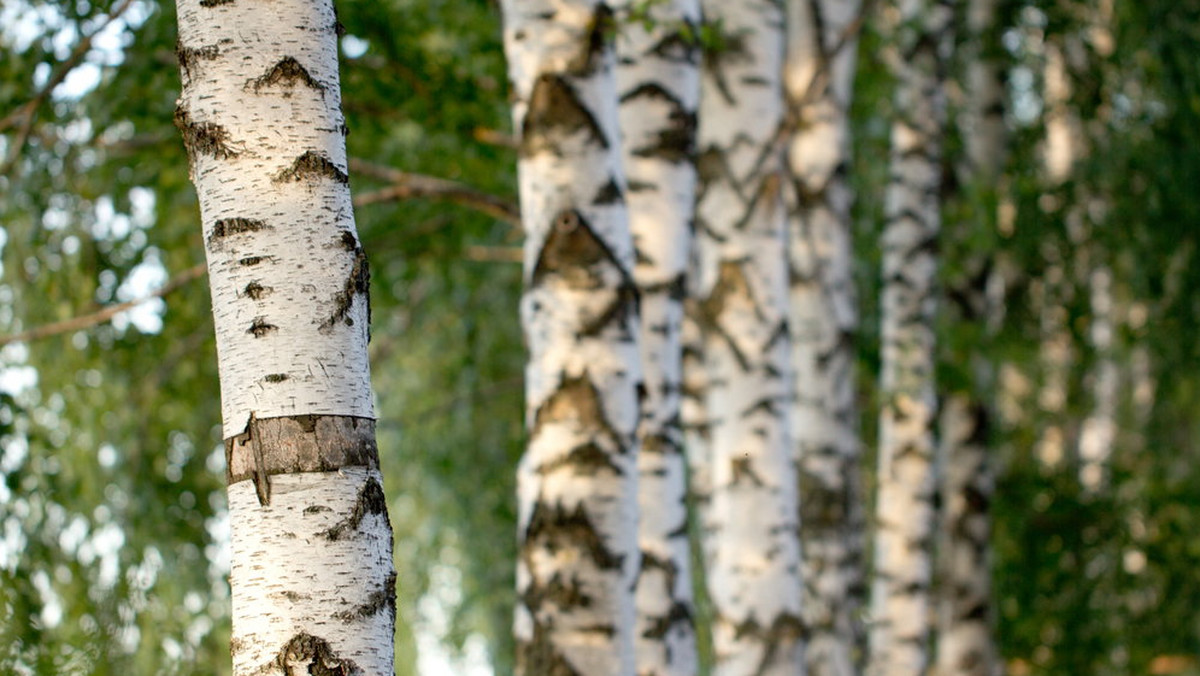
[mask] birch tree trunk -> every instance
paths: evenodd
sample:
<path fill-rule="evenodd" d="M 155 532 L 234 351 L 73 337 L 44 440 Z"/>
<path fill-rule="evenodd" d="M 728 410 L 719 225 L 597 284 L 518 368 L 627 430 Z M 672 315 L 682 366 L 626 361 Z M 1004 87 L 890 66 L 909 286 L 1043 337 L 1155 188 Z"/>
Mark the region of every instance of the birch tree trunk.
<path fill-rule="evenodd" d="M 577 674 L 622 675 L 634 673 L 634 589 L 638 568 L 637 525 L 637 432 L 641 379 L 638 348 L 637 294 L 632 276 L 634 256 L 624 198 L 613 54 L 609 40 L 616 26 L 610 9 L 596 1 L 506 0 L 502 5 L 505 20 L 504 39 L 513 94 L 515 127 L 520 135 L 519 190 L 526 237 L 522 320 L 529 352 L 526 381 L 528 444 L 518 470 L 518 602 L 515 621 L 518 672 L 533 676 Z"/>
<path fill-rule="evenodd" d="M 704 75 L 698 133 L 700 185 L 697 206 L 697 260 L 695 285 L 703 332 L 703 357 L 708 374 L 707 409 L 711 439 L 711 496 L 705 529 L 707 586 L 713 609 L 714 673 L 723 676 L 803 673 L 801 591 L 795 469 L 791 454 L 789 419 L 790 373 L 787 322 L 787 277 L 779 136 L 783 115 L 782 69 L 784 17 L 781 4 L 770 0 L 751 0 L 733 3 L 710 0 L 703 5 L 707 20 L 722 31 L 720 48 L 711 50 Z"/>
<path fill-rule="evenodd" d="M 367 356 L 369 310 L 367 261 L 356 234 L 348 184 L 338 74 L 335 12 L 330 1 L 280 0 L 270 3 L 199 0 L 179 0 L 179 56 L 184 84 L 176 119 L 186 144 L 200 204 L 218 347 L 232 541 L 232 673 L 240 675 L 311 673 L 392 674 L 395 601 L 392 538 L 379 472 Z"/>
<path fill-rule="evenodd" d="M 930 593 L 935 512 L 934 429 L 936 414 L 934 367 L 937 257 L 936 253 L 940 220 L 941 152 L 945 112 L 943 85 L 952 15 L 950 0 L 902 0 L 885 9 L 892 23 L 894 52 L 890 55 L 896 81 L 895 106 L 890 155 L 890 178 L 886 191 L 883 243 L 882 352 L 881 402 L 874 580 L 872 588 L 868 667 L 870 676 L 922 676 L 929 664 L 928 647 L 931 623 Z"/>
<path fill-rule="evenodd" d="M 1002 669 L 994 639 L 994 606 L 992 601 L 991 506 L 995 483 L 988 429 L 991 413 L 985 402 L 993 384 L 991 357 L 987 352 L 993 330 L 984 329 L 983 345 L 973 339 L 970 346 L 949 358 L 960 368 L 968 369 L 972 386 L 947 395 L 940 418 L 942 522 L 937 550 L 939 590 L 938 605 L 937 676 L 999 676 Z M 988 239 L 995 220 L 989 213 L 1006 156 L 1005 96 L 997 13 L 998 0 L 970 0 L 966 7 L 966 36 L 962 43 L 962 60 L 965 64 L 965 101 L 958 120 L 967 155 L 959 181 L 982 207 L 972 211 L 982 215 L 964 226 Z M 974 274 L 957 296 L 964 299 L 958 320 L 978 327 L 986 325 L 1003 311 L 988 287 L 994 273 L 995 251 L 975 255 L 982 272 Z"/>
<path fill-rule="evenodd" d="M 687 479 L 680 424 L 683 298 L 690 247 L 695 194 L 695 129 L 699 92 L 699 46 L 685 31 L 695 32 L 700 22 L 699 0 L 668 0 L 646 6 L 617 3 L 621 23 L 617 38 L 619 110 L 624 165 L 628 183 L 627 204 L 636 257 L 634 278 L 640 293 L 641 357 L 646 391 L 639 428 L 638 486 L 640 569 L 637 586 L 635 638 L 636 670 L 640 676 L 682 676 L 698 673 L 686 504 Z"/>
<path fill-rule="evenodd" d="M 807 667 L 812 676 L 847 676 L 857 672 L 856 661 L 862 650 L 863 629 L 857 619 L 863 582 L 862 541 L 865 518 L 859 474 L 860 441 L 855 396 L 855 336 L 858 325 L 857 300 L 853 280 L 851 197 L 847 168 L 849 160 L 849 114 L 857 51 L 856 22 L 860 20 L 861 3 L 855 0 L 797 0 L 789 3 L 789 49 L 786 84 L 793 130 L 789 151 L 790 180 L 789 239 L 790 300 L 796 406 L 793 426 L 798 464 L 803 564 L 805 626 L 808 632 Z"/>

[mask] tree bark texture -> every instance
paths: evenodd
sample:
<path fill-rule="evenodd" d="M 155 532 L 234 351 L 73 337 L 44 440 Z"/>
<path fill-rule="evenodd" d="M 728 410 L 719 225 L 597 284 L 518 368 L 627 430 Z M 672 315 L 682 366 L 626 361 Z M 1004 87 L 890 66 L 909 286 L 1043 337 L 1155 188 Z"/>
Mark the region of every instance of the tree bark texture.
<path fill-rule="evenodd" d="M 994 637 L 995 612 L 992 597 L 991 506 L 995 483 L 993 453 L 988 435 L 992 414 L 987 404 L 993 383 L 994 359 L 988 348 L 995 330 L 990 321 L 1003 313 L 1003 297 L 997 299 L 989 286 L 996 274 L 994 252 L 979 252 L 979 269 L 955 295 L 961 299 L 959 321 L 987 327 L 982 346 L 977 341 L 948 358 L 959 368 L 969 369 L 971 386 L 946 394 L 940 418 L 941 520 L 937 550 L 938 601 L 937 676 L 998 676 L 1003 671 Z M 960 184 L 968 186 L 968 195 L 996 196 L 998 179 L 1004 168 L 1008 136 L 1004 121 L 1005 100 L 1003 48 L 999 40 L 998 0 L 970 0 L 965 7 L 965 30 L 960 53 L 965 75 L 965 102 L 957 117 L 966 152 L 966 161 L 960 164 Z M 993 200 L 983 197 L 975 221 L 964 225 L 984 234 L 996 224 L 988 210 Z"/>
<path fill-rule="evenodd" d="M 526 238 L 522 320 L 529 352 L 526 381 L 528 444 L 518 469 L 518 603 L 515 620 L 518 672 L 532 676 L 634 674 L 634 590 L 639 564 L 637 540 L 637 433 L 641 379 L 637 335 L 639 331 L 632 242 L 625 203 L 626 184 L 621 165 L 613 50 L 614 16 L 606 5 L 594 1 L 507 0 L 503 3 L 504 39 L 514 101 L 514 122 L 520 136 L 519 191 Z"/>
<path fill-rule="evenodd" d="M 699 0 L 669 0 L 644 6 L 626 2 L 615 4 L 620 22 L 616 41 L 620 123 L 624 166 L 628 184 L 627 203 L 636 259 L 633 276 L 640 293 L 640 352 L 646 391 L 639 428 L 639 523 L 638 530 L 641 564 L 636 593 L 637 619 L 635 629 L 636 670 L 639 676 L 690 676 L 698 671 L 689 544 L 687 535 L 686 468 L 680 423 L 683 298 L 689 257 L 695 196 L 695 124 L 699 97 L 700 49 L 692 36 L 700 24 Z"/>
<path fill-rule="evenodd" d="M 233 673 L 239 675 L 310 673 L 392 674 L 395 603 L 392 539 L 378 464 L 366 347 L 369 315 L 367 261 L 356 234 L 346 174 L 345 127 L 340 105 L 335 12 L 331 2 L 287 0 L 264 4 L 234 0 L 181 0 L 178 5 L 180 61 L 184 88 L 175 117 L 189 154 L 201 210 L 219 356 L 232 535 Z"/>
<path fill-rule="evenodd" d="M 894 121 L 891 132 L 890 177 L 886 190 L 883 241 L 882 352 L 881 399 L 876 506 L 875 573 L 872 589 L 868 665 L 869 676 L 922 676 L 929 664 L 928 645 L 932 620 L 930 595 L 936 493 L 934 431 L 937 407 L 934 380 L 937 248 L 940 227 L 941 151 L 945 120 L 944 73 L 953 14 L 949 0 L 903 0 L 885 8 L 893 46 L 890 59 L 896 81 Z"/>
<path fill-rule="evenodd" d="M 865 633 L 858 619 L 864 585 L 863 546 L 865 514 L 860 476 L 861 444 L 855 400 L 855 338 L 859 321 L 853 275 L 851 192 L 848 179 L 849 145 L 849 114 L 857 51 L 856 23 L 861 20 L 861 2 L 845 0 L 800 0 L 789 3 L 789 51 L 785 78 L 792 128 L 789 150 L 789 230 L 790 314 L 796 404 L 793 426 L 799 473 L 805 624 L 808 634 L 807 657 L 808 673 L 814 676 L 844 676 L 856 673 Z"/>
<path fill-rule="evenodd" d="M 765 0 L 732 3 L 712 1 L 703 4 L 707 22 L 722 33 L 718 45 L 709 50 L 702 87 L 698 135 L 700 187 L 698 196 L 695 289 L 703 337 L 703 356 L 708 378 L 706 401 L 710 437 L 711 495 L 704 528 L 707 587 L 713 610 L 714 673 L 722 676 L 802 673 L 801 595 L 796 477 L 789 430 L 790 360 L 787 325 L 787 280 L 780 136 L 784 110 L 781 78 L 784 52 L 784 16 L 781 3 Z"/>

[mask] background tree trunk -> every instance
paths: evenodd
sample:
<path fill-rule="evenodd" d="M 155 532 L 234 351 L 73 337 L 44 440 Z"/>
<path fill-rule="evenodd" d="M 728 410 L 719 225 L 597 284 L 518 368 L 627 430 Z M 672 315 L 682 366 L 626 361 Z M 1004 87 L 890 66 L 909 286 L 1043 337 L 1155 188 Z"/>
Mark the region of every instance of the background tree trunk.
<path fill-rule="evenodd" d="M 505 22 L 504 39 L 514 100 L 514 124 L 520 135 L 519 190 L 526 237 L 522 318 L 529 354 L 526 378 L 528 444 L 518 470 L 517 670 L 532 676 L 570 674 L 621 675 L 634 673 L 634 589 L 638 568 L 637 527 L 637 430 L 641 376 L 639 369 L 637 295 L 632 275 L 634 258 L 624 198 L 626 184 L 621 165 L 613 53 L 609 42 L 616 25 L 609 7 L 593 1 L 510 0 L 502 4 Z"/>
<path fill-rule="evenodd" d="M 861 2 L 841 0 L 798 0 L 789 3 L 789 55 L 785 80 L 793 128 L 789 151 L 790 180 L 789 228 L 790 314 L 796 401 L 793 427 L 799 472 L 805 622 L 808 633 L 807 657 L 808 673 L 814 676 L 854 675 L 865 633 L 858 618 L 863 582 L 862 558 L 865 516 L 860 475 L 860 443 L 855 396 L 855 337 L 858 327 L 858 309 L 853 277 L 851 194 L 849 183 L 849 109 L 856 66 Z"/>
<path fill-rule="evenodd" d="M 887 8 L 893 50 L 890 54 L 896 85 L 883 238 L 882 363 L 874 580 L 872 588 L 868 672 L 871 676 L 921 676 L 927 668 L 931 615 L 932 548 L 935 519 L 934 427 L 937 413 L 934 373 L 937 255 L 942 177 L 941 158 L 945 115 L 944 74 L 952 16 L 950 1 L 903 0 Z"/>
<path fill-rule="evenodd" d="M 697 208 L 697 261 L 695 287 L 703 333 L 703 357 L 708 375 L 707 408 L 711 438 L 712 497 L 705 516 L 707 590 L 712 603 L 715 674 L 796 674 L 803 670 L 796 485 L 789 430 L 790 361 L 787 326 L 787 280 L 779 137 L 783 115 L 782 69 L 784 17 L 781 4 L 768 0 L 704 3 L 707 22 L 720 33 L 708 55 L 702 88 L 698 137 L 700 186 Z"/>
<path fill-rule="evenodd" d="M 392 674 L 395 600 L 391 531 L 379 473 L 367 355 L 369 313 L 367 260 L 356 234 L 348 186 L 337 60 L 336 17 L 331 3 L 288 0 L 267 4 L 183 0 L 179 5 L 179 53 L 184 87 L 176 118 L 188 150 L 201 209 L 219 357 L 232 543 L 233 664 L 234 674 L 290 674 L 302 668 L 369 674 Z"/>
<path fill-rule="evenodd" d="M 683 298 L 691 245 L 695 192 L 695 130 L 699 91 L 699 46 L 693 37 L 701 22 L 698 0 L 670 0 L 645 6 L 628 3 L 618 4 L 617 72 L 623 157 L 629 188 L 627 200 L 636 258 L 634 277 L 640 292 L 641 356 L 646 391 L 639 429 L 639 539 L 641 566 L 636 594 L 637 622 L 635 628 L 636 670 L 640 676 L 682 676 L 698 673 L 686 500 L 687 480 L 680 423 Z"/>

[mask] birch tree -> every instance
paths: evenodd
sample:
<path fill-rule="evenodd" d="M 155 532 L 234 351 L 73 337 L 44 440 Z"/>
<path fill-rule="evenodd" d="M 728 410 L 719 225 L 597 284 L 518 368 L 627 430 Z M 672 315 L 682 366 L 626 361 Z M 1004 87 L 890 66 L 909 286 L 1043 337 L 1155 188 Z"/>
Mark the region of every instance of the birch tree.
<path fill-rule="evenodd" d="M 994 606 L 992 600 L 992 525 L 991 504 L 995 486 L 992 450 L 988 436 L 992 416 L 986 394 L 992 387 L 993 356 L 987 353 L 1003 309 L 1003 298 L 996 299 L 996 251 L 967 253 L 968 277 L 952 296 L 959 298 L 957 319 L 976 329 L 970 332 L 970 344 L 948 358 L 959 368 L 965 370 L 971 386 L 947 393 L 940 416 L 941 503 L 943 511 L 938 544 L 938 631 L 936 663 L 938 676 L 996 676 L 1002 669 L 994 639 Z M 992 242 L 997 186 L 1006 158 L 1005 100 L 1003 50 L 999 40 L 998 0 L 970 0 L 966 6 L 961 58 L 964 68 L 965 98 L 957 118 L 966 153 L 959 170 L 959 184 L 967 187 L 974 222 L 964 223 L 964 237 Z"/>
<path fill-rule="evenodd" d="M 526 376 L 528 443 L 518 469 L 517 670 L 526 674 L 633 674 L 634 587 L 638 569 L 637 526 L 637 432 L 641 380 L 639 364 L 637 294 L 633 279 L 633 250 L 624 198 L 613 53 L 609 40 L 614 28 L 613 15 L 606 5 L 593 1 L 508 0 L 503 3 L 505 47 L 514 101 L 514 127 L 520 132 L 519 189 L 526 238 L 521 313 L 529 354 Z"/>
<path fill-rule="evenodd" d="M 896 82 L 889 163 L 890 173 L 884 203 L 883 260 L 881 400 L 876 503 L 875 575 L 872 587 L 867 674 L 874 676 L 922 675 L 927 668 L 931 615 L 932 548 L 935 519 L 934 433 L 936 406 L 934 378 L 937 248 L 940 220 L 941 156 L 945 110 L 943 81 L 952 17 L 950 0 L 902 0 L 885 8 L 893 47 L 888 57 Z"/>
<path fill-rule="evenodd" d="M 855 660 L 862 647 L 863 630 L 857 619 L 863 582 L 862 542 L 865 517 L 859 474 L 860 441 L 855 396 L 855 336 L 858 325 L 857 301 L 853 279 L 851 192 L 848 179 L 849 145 L 849 113 L 857 52 L 857 24 L 861 19 L 861 2 L 843 0 L 802 0 L 788 3 L 789 45 L 785 83 L 793 128 L 789 149 L 789 231 L 790 313 L 796 403 L 793 427 L 799 474 L 805 625 L 808 632 L 807 663 L 810 675 L 848 675 L 856 672 Z"/>
<path fill-rule="evenodd" d="M 646 392 L 639 427 L 638 492 L 641 565 L 636 594 L 635 648 L 637 673 L 644 676 L 693 675 L 698 669 L 693 612 L 690 552 L 687 534 L 686 469 L 680 424 L 683 300 L 695 198 L 695 129 L 699 90 L 699 46 L 694 37 L 700 21 L 699 0 L 669 0 L 648 5 L 618 4 L 622 20 L 617 39 L 619 110 L 624 167 L 629 187 L 627 201 L 636 259 L 633 276 L 640 293 L 641 355 Z"/>
<path fill-rule="evenodd" d="M 287 0 L 271 3 L 183 0 L 178 4 L 180 61 L 184 88 L 175 117 L 188 151 L 200 204 L 218 350 L 232 541 L 233 674 L 392 673 L 395 599 L 391 533 L 380 477 L 367 358 L 369 312 L 367 259 L 357 237 L 349 194 L 338 72 L 335 12 L 331 2 Z"/>
<path fill-rule="evenodd" d="M 796 483 L 789 428 L 790 361 L 787 326 L 787 279 L 780 147 L 778 142 L 784 110 L 781 78 L 784 52 L 784 16 L 781 4 L 768 0 L 705 3 L 702 8 L 716 35 L 704 70 L 698 132 L 700 188 L 698 196 L 695 289 L 703 334 L 703 359 L 708 380 L 706 402 L 710 438 L 711 496 L 704 529 L 707 587 L 712 606 L 715 674 L 794 674 L 803 671 Z"/>

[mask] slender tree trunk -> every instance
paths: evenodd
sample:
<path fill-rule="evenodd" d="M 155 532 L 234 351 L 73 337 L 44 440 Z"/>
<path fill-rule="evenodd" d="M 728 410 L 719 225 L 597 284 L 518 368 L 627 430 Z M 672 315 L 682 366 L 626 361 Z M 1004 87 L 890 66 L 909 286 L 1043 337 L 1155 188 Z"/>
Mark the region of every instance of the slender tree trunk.
<path fill-rule="evenodd" d="M 200 202 L 218 347 L 232 540 L 233 674 L 285 674 L 300 673 L 392 674 L 395 603 L 392 539 L 378 464 L 367 356 L 369 310 L 367 261 L 356 234 L 348 186 L 337 60 L 336 17 L 331 2 L 286 0 L 269 3 L 181 1 L 179 5 L 179 53 L 184 87 L 177 112 Z"/>
<path fill-rule="evenodd" d="M 798 0 L 789 3 L 789 53 L 786 82 L 793 127 L 789 156 L 792 201 L 789 211 L 790 299 L 796 398 L 794 428 L 799 472 L 805 622 L 808 633 L 807 664 L 813 676 L 842 676 L 856 673 L 864 632 L 858 620 L 863 583 L 862 550 L 865 517 L 859 473 L 860 443 L 855 396 L 855 336 L 859 322 L 853 276 L 851 197 L 847 168 L 850 154 L 848 117 L 855 69 L 861 3 L 853 0 Z"/>
<path fill-rule="evenodd" d="M 798 524 L 795 471 L 791 450 L 789 423 L 790 365 L 787 325 L 787 279 L 781 179 L 781 149 L 777 143 L 783 116 L 782 70 L 784 17 L 781 4 L 770 0 L 705 2 L 706 19 L 723 32 L 719 47 L 711 50 L 703 82 L 698 136 L 700 185 L 697 207 L 697 260 L 695 285 L 703 332 L 703 357 L 708 374 L 707 407 L 711 437 L 712 498 L 706 513 L 707 586 L 714 613 L 713 629 L 716 675 L 803 673 Z"/>
<path fill-rule="evenodd" d="M 937 414 L 934 378 L 937 248 L 940 227 L 941 151 L 945 112 L 943 88 L 945 60 L 953 14 L 949 0 L 903 0 L 892 7 L 895 52 L 891 55 L 896 81 L 895 108 L 890 155 L 891 177 L 886 191 L 883 242 L 882 359 L 878 484 L 876 510 L 875 577 L 872 589 L 868 673 L 872 676 L 921 676 L 929 664 L 928 647 L 931 623 L 930 593 L 935 512 L 934 429 Z"/>
<path fill-rule="evenodd" d="M 997 268 L 995 251 L 969 252 L 977 268 L 956 295 L 963 300 L 957 320 L 981 328 L 966 347 L 952 348 L 951 364 L 967 372 L 969 386 L 950 393 L 944 399 L 940 422 L 942 520 L 938 545 L 938 605 L 937 676 L 998 676 L 1003 671 L 995 643 L 991 572 L 991 505 L 995 481 L 988 430 L 992 414 L 985 402 L 994 382 L 990 344 L 995 330 L 989 327 L 990 319 L 1004 313 L 988 287 Z M 965 238 L 990 242 L 994 232 L 993 206 L 1005 160 L 1008 135 L 1004 123 L 1005 95 L 997 12 L 999 0 L 970 0 L 966 7 L 965 33 L 961 54 L 965 69 L 965 99 L 958 119 L 967 159 L 960 165 L 959 182 L 973 201 L 970 212 L 978 216 L 964 225 Z"/>
<path fill-rule="evenodd" d="M 647 6 L 618 4 L 617 79 L 624 165 L 629 185 L 627 200 L 636 258 L 634 277 L 641 295 L 641 354 L 646 391 L 639 428 L 639 539 L 641 566 L 636 594 L 637 619 L 635 629 L 636 669 L 640 676 L 692 675 L 698 668 L 691 585 L 690 549 L 687 535 L 686 468 L 680 424 L 683 297 L 690 246 L 695 194 L 695 128 L 699 91 L 699 50 L 695 40 L 684 33 L 700 26 L 699 0 L 668 0 Z"/>
<path fill-rule="evenodd" d="M 525 289 L 520 310 L 530 356 L 526 374 L 528 444 L 518 470 L 518 602 L 515 625 L 518 672 L 532 676 L 577 674 L 622 675 L 634 673 L 634 590 L 638 568 L 637 527 L 637 438 L 640 382 L 637 295 L 632 276 L 634 259 L 624 198 L 613 55 L 609 40 L 616 26 L 610 9 L 596 1 L 506 0 L 504 39 L 514 99 L 514 122 L 520 135 L 519 188 L 525 233 Z"/>

